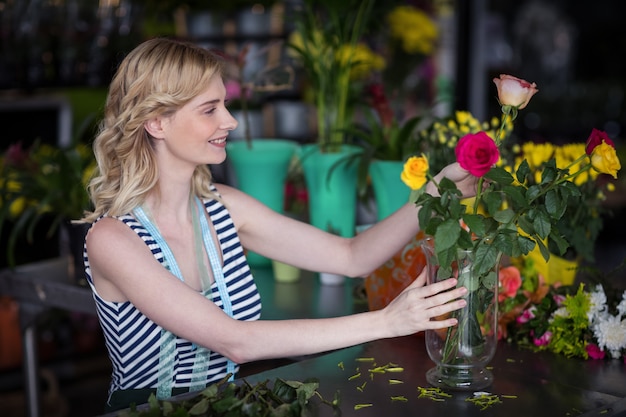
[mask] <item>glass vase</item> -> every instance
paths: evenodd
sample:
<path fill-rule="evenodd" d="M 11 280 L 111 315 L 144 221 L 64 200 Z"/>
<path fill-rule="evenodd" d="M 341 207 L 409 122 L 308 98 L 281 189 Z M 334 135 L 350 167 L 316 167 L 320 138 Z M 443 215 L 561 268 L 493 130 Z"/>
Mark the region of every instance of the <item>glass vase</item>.
<path fill-rule="evenodd" d="M 475 253 L 470 250 L 458 250 L 450 271 L 439 265 L 433 239 L 426 239 L 421 242 L 427 265 L 427 283 L 431 284 L 448 278 L 452 276 L 458 279 L 458 286 L 465 286 L 469 290 L 465 298 L 467 302 L 466 307 L 437 318 L 441 320 L 451 317 L 457 318 L 459 324 L 448 328 L 425 331 L 426 348 L 430 359 L 437 365 L 426 373 L 427 380 L 432 386 L 448 389 L 475 391 L 488 387 L 493 382 L 493 375 L 486 367 L 493 357 L 497 348 L 498 282 L 499 258 L 492 269 L 481 275 L 477 274 L 474 267 Z"/>

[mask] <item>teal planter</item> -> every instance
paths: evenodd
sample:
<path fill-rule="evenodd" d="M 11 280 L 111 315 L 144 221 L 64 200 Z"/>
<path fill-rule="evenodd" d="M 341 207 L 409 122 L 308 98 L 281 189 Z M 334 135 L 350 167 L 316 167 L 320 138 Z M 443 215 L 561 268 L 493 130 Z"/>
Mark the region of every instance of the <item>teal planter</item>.
<path fill-rule="evenodd" d="M 361 151 L 360 147 L 343 145 L 341 152 L 322 153 L 317 145 L 305 145 L 300 148 L 300 157 L 309 196 L 309 218 L 312 225 L 323 230 L 346 237 L 354 236 L 356 219 L 357 181 L 357 171 L 358 161 L 353 157 Z"/>
<path fill-rule="evenodd" d="M 296 155 L 299 145 L 293 141 L 276 139 L 256 139 L 252 141 L 252 146 L 250 149 L 246 141 L 229 142 L 227 146 L 228 159 L 233 168 L 237 183 L 237 188 L 260 201 L 276 212 L 282 213 L 284 209 L 284 192 L 287 173 L 291 159 Z M 249 251 L 247 255 L 248 263 L 252 266 L 271 266 L 271 260 Z"/>
<path fill-rule="evenodd" d="M 387 217 L 397 210 L 403 205 L 408 202 L 410 191 L 409 187 L 403 183 L 400 177 L 403 169 L 404 161 L 389 161 L 375 160 L 370 163 L 369 172 L 373 187 L 375 200 L 377 205 L 377 218 L 379 221 Z"/>

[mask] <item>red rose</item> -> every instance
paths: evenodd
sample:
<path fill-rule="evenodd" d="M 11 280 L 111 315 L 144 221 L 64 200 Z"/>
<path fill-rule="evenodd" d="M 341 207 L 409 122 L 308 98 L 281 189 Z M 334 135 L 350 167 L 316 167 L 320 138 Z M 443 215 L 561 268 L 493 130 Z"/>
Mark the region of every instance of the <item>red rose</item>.
<path fill-rule="evenodd" d="M 479 177 L 485 175 L 499 159 L 499 151 L 494 141 L 485 132 L 481 131 L 474 134 L 467 134 L 460 139 L 455 149 L 456 158 L 461 167 L 468 171 L 473 175 Z"/>
<path fill-rule="evenodd" d="M 591 133 L 587 141 L 585 150 L 587 155 L 592 155 L 593 150 L 604 141 L 607 144 L 614 148 L 614 144 L 605 132 L 597 129 L 593 128 Z"/>

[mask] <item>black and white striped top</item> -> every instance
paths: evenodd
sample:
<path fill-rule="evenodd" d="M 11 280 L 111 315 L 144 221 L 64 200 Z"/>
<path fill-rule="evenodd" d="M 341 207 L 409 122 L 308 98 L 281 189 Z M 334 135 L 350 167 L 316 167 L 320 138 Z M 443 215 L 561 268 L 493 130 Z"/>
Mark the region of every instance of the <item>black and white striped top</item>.
<path fill-rule="evenodd" d="M 164 372 L 159 362 L 162 335 L 165 330 L 149 319 L 130 302 L 119 303 L 106 301 L 99 296 L 92 281 L 87 252 L 85 250 L 85 262 L 88 281 L 92 289 L 98 315 L 113 368 L 109 395 L 118 390 L 149 388 L 158 388 L 158 374 Z M 233 222 L 224 205 L 216 200 L 205 200 L 204 205 L 216 231 L 223 256 L 223 268 L 224 278 L 232 306 L 233 317 L 239 320 L 248 321 L 260 319 L 261 310 L 261 300 Z M 201 375 L 193 374 L 195 359 L 198 350 L 189 341 L 175 336 L 171 388 L 198 386 L 198 381 L 204 381 L 205 385 L 223 378 L 226 374 L 227 358 L 216 352 L 209 352 L 207 366 L 202 368 Z M 139 235 L 150 249 L 157 260 L 164 264 L 163 253 L 155 240 L 140 223 L 131 214 L 118 217 Z M 222 302 L 217 286 L 214 282 L 211 289 L 204 294 L 223 310 Z M 179 279 L 173 275 L 171 279 Z"/>

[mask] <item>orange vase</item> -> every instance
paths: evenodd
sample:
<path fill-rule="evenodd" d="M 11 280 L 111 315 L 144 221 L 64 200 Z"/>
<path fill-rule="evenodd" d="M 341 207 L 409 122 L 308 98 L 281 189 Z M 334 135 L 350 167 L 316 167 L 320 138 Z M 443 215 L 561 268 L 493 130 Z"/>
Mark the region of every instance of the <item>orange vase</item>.
<path fill-rule="evenodd" d="M 365 279 L 365 284 L 369 309 L 370 311 L 382 309 L 386 306 L 401 292 L 412 282 L 415 280 L 426 264 L 426 258 L 420 245 L 421 241 L 425 235 L 421 231 L 408 245 L 396 254 L 388 261 L 376 270 Z"/>

